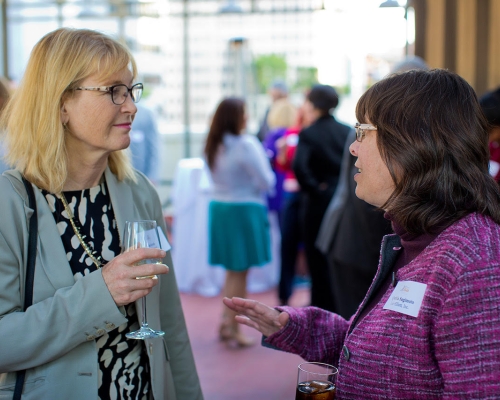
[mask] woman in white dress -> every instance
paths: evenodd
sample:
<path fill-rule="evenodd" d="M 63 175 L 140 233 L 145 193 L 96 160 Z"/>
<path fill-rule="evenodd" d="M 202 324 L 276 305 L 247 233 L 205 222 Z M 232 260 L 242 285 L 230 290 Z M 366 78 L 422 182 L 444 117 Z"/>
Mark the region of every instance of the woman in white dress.
<path fill-rule="evenodd" d="M 226 98 L 218 106 L 213 117 L 210 129 L 206 140 L 205 155 L 213 179 L 213 198 L 209 205 L 209 261 L 211 265 L 223 266 L 226 270 L 226 277 L 224 287 L 224 295 L 230 297 L 244 297 L 246 290 L 246 279 L 249 268 L 253 266 L 261 266 L 269 262 L 271 258 L 269 226 L 265 194 L 274 186 L 275 178 L 267 157 L 261 144 L 256 137 L 243 133 L 246 125 L 245 102 L 238 98 Z M 253 342 L 242 335 L 234 318 L 234 313 L 226 308 L 219 331 L 221 340 L 235 343 L 239 346 L 250 346 Z"/>

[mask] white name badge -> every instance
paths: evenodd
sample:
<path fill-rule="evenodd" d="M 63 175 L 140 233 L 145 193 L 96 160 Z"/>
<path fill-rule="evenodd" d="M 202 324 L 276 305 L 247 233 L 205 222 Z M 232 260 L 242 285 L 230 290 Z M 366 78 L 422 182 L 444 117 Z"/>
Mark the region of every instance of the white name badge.
<path fill-rule="evenodd" d="M 397 283 L 396 287 L 383 308 L 405 314 L 410 316 L 417 317 L 419 313 L 427 285 L 422 283 L 410 281 L 401 281 Z"/>

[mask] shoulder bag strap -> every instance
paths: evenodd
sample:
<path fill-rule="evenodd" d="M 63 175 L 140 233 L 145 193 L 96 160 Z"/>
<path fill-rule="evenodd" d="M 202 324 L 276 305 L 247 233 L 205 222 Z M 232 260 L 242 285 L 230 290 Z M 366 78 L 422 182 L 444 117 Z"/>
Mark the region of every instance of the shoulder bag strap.
<path fill-rule="evenodd" d="M 35 264 L 36 258 L 37 236 L 38 226 L 36 202 L 32 184 L 23 177 L 23 181 L 28 195 L 29 207 L 34 210 L 29 223 L 28 249 L 27 268 L 25 285 L 24 312 L 30 306 L 32 305 Z M 21 400 L 25 377 L 26 370 L 17 371 L 15 390 L 13 400 Z"/>

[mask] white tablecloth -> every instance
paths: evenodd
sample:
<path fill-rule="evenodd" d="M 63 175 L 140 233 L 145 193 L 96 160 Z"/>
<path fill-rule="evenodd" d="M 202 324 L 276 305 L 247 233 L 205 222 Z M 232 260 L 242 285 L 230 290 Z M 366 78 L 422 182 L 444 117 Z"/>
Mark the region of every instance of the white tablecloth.
<path fill-rule="evenodd" d="M 187 158 L 180 160 L 177 166 L 173 183 L 172 199 L 173 205 L 172 242 L 172 254 L 179 290 L 183 292 L 199 294 L 205 296 L 214 296 L 220 293 L 224 283 L 225 271 L 222 267 L 216 267 L 208 265 L 208 204 L 210 200 L 211 183 L 209 171 L 202 158 Z M 265 291 L 276 286 L 279 278 L 279 249 L 280 237 L 278 221 L 274 213 L 269 213 L 271 232 L 271 239 L 272 259 L 270 263 L 260 267 L 251 268 L 248 275 L 247 287 L 248 293 Z"/>

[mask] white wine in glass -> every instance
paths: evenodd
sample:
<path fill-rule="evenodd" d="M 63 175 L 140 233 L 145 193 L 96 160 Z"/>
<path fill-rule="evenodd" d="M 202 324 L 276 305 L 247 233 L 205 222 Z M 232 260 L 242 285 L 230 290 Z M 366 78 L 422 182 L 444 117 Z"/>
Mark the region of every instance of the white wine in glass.
<path fill-rule="evenodd" d="M 125 226 L 125 230 L 123 238 L 123 249 L 125 252 L 131 250 L 139 248 L 161 248 L 160 243 L 160 239 L 158 233 L 156 221 L 152 220 L 143 220 L 141 221 L 126 221 Z M 126 337 L 130 339 L 149 339 L 163 336 L 165 333 L 162 331 L 153 330 L 148 326 L 146 312 L 146 297 L 141 298 L 142 306 L 142 315 L 141 328 L 136 331 L 127 333 Z M 163 261 L 160 259 L 150 259 L 146 260 L 142 260 L 136 265 L 159 263 Z M 151 277 L 140 277 L 136 279 L 148 278 L 157 279 L 156 275 Z"/>

